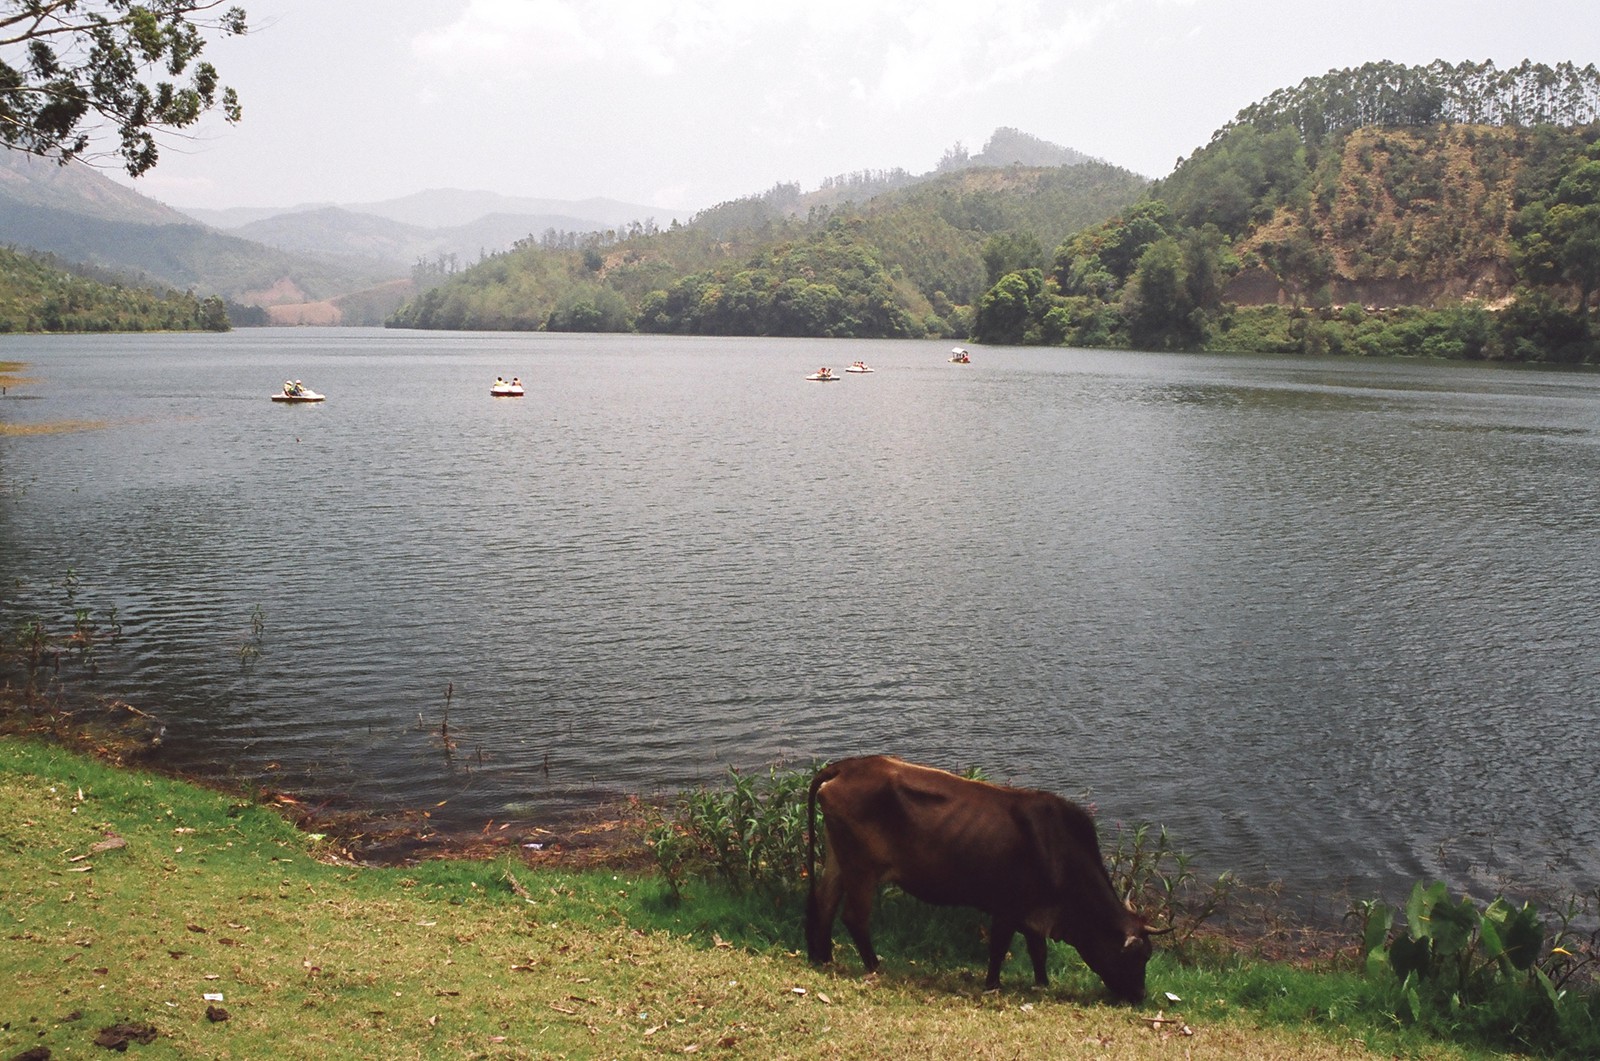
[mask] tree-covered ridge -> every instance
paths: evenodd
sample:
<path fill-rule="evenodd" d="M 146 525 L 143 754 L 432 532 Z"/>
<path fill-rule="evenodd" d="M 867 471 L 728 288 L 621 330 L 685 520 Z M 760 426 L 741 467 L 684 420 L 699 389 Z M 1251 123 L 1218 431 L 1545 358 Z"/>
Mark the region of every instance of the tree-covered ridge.
<path fill-rule="evenodd" d="M 1124 170 L 1097 162 L 1063 167 L 969 167 L 878 195 L 865 202 L 833 199 L 834 186 L 810 201 L 793 186 L 780 185 L 764 195 L 719 205 L 665 231 L 644 227 L 571 239 L 552 234 L 441 280 L 391 318 L 396 326 L 458 329 L 641 330 L 696 333 L 879 337 L 966 334 L 973 302 L 997 276 L 988 265 L 996 243 L 1012 248 L 1031 243 L 1039 265 L 1045 259 L 1040 244 L 1116 213 L 1141 195 L 1148 182 Z"/>
<path fill-rule="evenodd" d="M 1292 127 L 1307 144 L 1318 144 L 1330 136 L 1363 127 L 1432 126 L 1440 123 L 1529 127 L 1541 125 L 1572 126 L 1600 121 L 1600 72 L 1592 63 L 1581 68 L 1567 61 L 1553 67 L 1525 60 L 1516 67 L 1500 71 L 1492 61 L 1451 64 L 1439 60 L 1422 67 L 1380 61 L 1307 79 L 1294 88 L 1280 90 L 1241 111 L 1233 121 L 1219 130 L 1213 141 L 1244 125 L 1265 133 Z"/>
<path fill-rule="evenodd" d="M 227 309 L 220 297 L 197 298 L 193 293 L 152 289 L 126 283 L 86 267 L 69 267 L 48 256 L 33 256 L 0 246 L 0 332 L 106 332 L 228 330 L 230 325 Z"/>
<path fill-rule="evenodd" d="M 1599 359 L 1591 304 L 1600 284 L 1600 133 L 1596 117 L 1600 80 L 1593 68 L 1520 66 L 1503 74 L 1488 64 L 1436 64 L 1421 69 L 1376 64 L 1311 80 L 1248 109 L 1151 190 L 1149 199 L 1060 242 L 1048 269 L 1017 269 L 998 281 L 979 299 L 974 337 L 991 342 L 1436 355 L 1574 361 Z M 1582 117 L 1587 125 L 1466 124 L 1438 119 L 1440 115 Z"/>

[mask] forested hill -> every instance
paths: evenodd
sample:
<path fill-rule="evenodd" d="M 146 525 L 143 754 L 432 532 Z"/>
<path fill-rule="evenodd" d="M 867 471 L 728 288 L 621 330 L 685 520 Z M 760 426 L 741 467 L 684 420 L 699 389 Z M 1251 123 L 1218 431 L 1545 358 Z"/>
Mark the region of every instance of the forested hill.
<path fill-rule="evenodd" d="M 782 184 L 762 195 L 719 205 L 665 231 L 641 225 L 608 234 L 548 235 L 452 276 L 417 276 L 419 283 L 435 285 L 390 320 L 397 326 L 422 328 L 591 330 L 855 337 L 950 336 L 968 333 L 973 303 L 998 277 L 1013 268 L 1045 266 L 1049 248 L 1081 228 L 1113 216 L 1145 194 L 1146 178 L 1009 130 L 1000 130 L 977 157 L 952 151 L 941 172 L 915 179 L 898 171 L 856 174 L 830 181 L 812 193 Z M 1070 165 L 1000 164 L 1020 152 Z"/>
<path fill-rule="evenodd" d="M 1379 63 L 1316 77 L 1247 108 L 1128 211 L 1059 243 L 1048 270 L 1009 273 L 980 299 L 974 331 L 982 341 L 1204 349 L 1424 355 L 1557 361 L 1598 361 L 1593 297 L 1600 284 L 1600 77 L 1595 67 L 1435 63 L 1421 68 Z"/>
<path fill-rule="evenodd" d="M 403 326 L 850 336 L 968 335 L 983 342 L 1380 354 L 1600 362 L 1595 316 L 1600 275 L 1600 75 L 1594 66 L 1436 62 L 1425 66 L 1373 63 L 1308 79 L 1246 108 L 1158 183 L 1082 157 L 1016 155 L 1050 145 L 1002 129 L 978 157 L 952 150 L 930 180 L 894 171 L 849 175 L 806 194 L 792 184 L 705 211 L 686 226 L 530 243 L 455 277 L 418 278 L 438 285 L 390 321 Z"/>
<path fill-rule="evenodd" d="M 0 332 L 105 332 L 227 330 L 231 327 L 228 309 L 220 297 L 199 298 L 193 293 L 144 286 L 89 266 L 70 266 L 49 255 L 26 253 L 0 246 Z"/>

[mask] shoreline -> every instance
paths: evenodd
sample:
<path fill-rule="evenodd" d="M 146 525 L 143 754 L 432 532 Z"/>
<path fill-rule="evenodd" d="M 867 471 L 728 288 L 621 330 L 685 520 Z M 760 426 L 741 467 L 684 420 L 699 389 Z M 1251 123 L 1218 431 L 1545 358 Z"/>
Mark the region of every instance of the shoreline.
<path fill-rule="evenodd" d="M 604 800 L 550 823 L 553 828 L 486 821 L 479 825 L 439 823 L 423 808 L 381 809 L 316 800 L 292 791 L 229 782 L 164 764 L 157 717 L 118 700 L 99 704 L 100 709 L 54 709 L 21 702 L 16 688 L 0 685 L 0 738 L 36 739 L 122 769 L 141 770 L 270 808 L 300 831 L 320 839 L 318 859 L 342 865 L 393 870 L 440 859 L 486 862 L 511 856 L 527 867 L 578 871 L 606 869 L 641 874 L 656 873 L 658 865 L 645 835 L 663 805 L 632 796 Z M 1189 942 L 1206 948 L 1301 967 L 1338 967 L 1355 960 L 1360 943 L 1337 904 L 1352 905 L 1347 896 L 1287 896 L 1280 883 L 1260 884 L 1235 880 L 1221 909 L 1194 929 Z"/>
<path fill-rule="evenodd" d="M 552 828 L 486 821 L 480 826 L 438 823 L 422 808 L 380 809 L 313 799 L 291 790 L 233 783 L 163 763 L 159 724 L 155 716 L 117 700 L 103 706 L 103 711 L 60 710 L 23 703 L 15 687 L 0 687 L 0 737 L 36 738 L 117 767 L 142 770 L 270 807 L 301 831 L 323 837 L 334 858 L 350 864 L 393 869 L 427 860 L 458 858 L 482 862 L 513 854 L 530 866 L 549 865 L 572 869 L 605 867 L 638 870 L 654 862 L 644 838 L 648 815 L 647 804 L 636 798 L 610 799 L 552 822 Z"/>

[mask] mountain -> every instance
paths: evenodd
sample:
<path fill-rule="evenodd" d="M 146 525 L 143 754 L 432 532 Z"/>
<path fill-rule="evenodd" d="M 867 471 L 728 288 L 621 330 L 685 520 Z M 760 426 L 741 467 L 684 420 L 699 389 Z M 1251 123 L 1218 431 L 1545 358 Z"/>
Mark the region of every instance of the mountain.
<path fill-rule="evenodd" d="M 974 166 L 1002 167 L 1014 165 L 1037 167 L 1052 167 L 1074 165 L 1097 160 L 1077 150 L 1048 142 L 1010 127 L 1003 127 L 996 130 L 977 155 L 966 157 L 959 145 L 946 154 L 940 165 L 941 170 Z"/>
<path fill-rule="evenodd" d="M 400 198 L 362 204 L 345 204 L 347 209 L 425 228 L 450 228 L 464 226 L 487 215 L 549 216 L 576 220 L 572 231 L 599 231 L 649 219 L 665 226 L 673 220 L 686 220 L 692 211 L 626 203 L 604 198 L 571 201 L 504 196 L 494 192 L 447 189 L 431 189 Z"/>
<path fill-rule="evenodd" d="M 1600 363 L 1600 329 L 1594 296 L 1600 291 L 1600 73 L 1594 66 L 1436 62 L 1422 67 L 1372 63 L 1306 80 L 1244 109 L 1137 204 L 1061 243 L 1048 270 L 1011 269 L 978 300 L 973 337 L 988 342 Z"/>
<path fill-rule="evenodd" d="M 587 232 L 609 228 L 594 218 L 573 215 L 489 213 L 449 227 L 429 228 L 346 207 L 328 206 L 255 219 L 231 230 L 233 234 L 282 250 L 327 256 L 358 255 L 408 269 L 420 260 L 445 258 L 467 263 L 511 248 L 515 243 L 548 231 Z"/>
<path fill-rule="evenodd" d="M 65 166 L 18 151 L 0 150 L 0 202 L 16 213 L 26 208 L 60 211 L 102 220 L 143 225 L 183 225 L 192 223 L 191 219 L 175 210 L 106 178 L 87 165 L 73 164 Z"/>
<path fill-rule="evenodd" d="M 686 220 L 691 210 L 667 209 L 598 198 L 575 201 L 513 197 L 485 191 L 434 189 L 395 199 L 361 203 L 318 202 L 285 207 L 180 208 L 185 215 L 218 229 L 234 230 L 269 219 L 314 213 L 332 207 L 351 213 L 372 216 L 423 230 L 459 228 L 488 215 L 546 217 L 563 222 L 555 227 L 579 231 L 597 231 L 652 217 L 664 225 L 674 220 Z"/>
<path fill-rule="evenodd" d="M 902 171 L 862 173 L 829 181 L 812 193 L 784 183 L 761 195 L 717 205 L 666 231 L 645 226 L 622 233 L 536 241 L 445 278 L 394 316 L 397 326 L 458 329 L 641 330 L 696 333 L 885 337 L 965 334 L 974 301 L 993 280 L 991 259 L 1043 265 L 1043 247 L 1115 214 L 1144 195 L 1149 181 L 1125 170 L 1092 160 L 1056 166 L 986 165 L 968 161 L 918 178 Z"/>
<path fill-rule="evenodd" d="M 186 208 L 183 213 L 208 225 L 279 249 L 321 255 L 359 255 L 409 268 L 422 258 L 471 261 L 510 249 L 517 241 L 553 232 L 580 233 L 602 231 L 648 221 L 665 224 L 691 216 L 687 210 L 669 210 L 601 198 L 572 201 L 511 197 L 484 191 L 435 189 L 396 199 L 366 203 L 312 204 L 281 209 L 252 207 L 217 210 Z"/>
<path fill-rule="evenodd" d="M 404 269 L 370 259 L 310 255 L 277 249 L 217 231 L 117 183 L 84 165 L 61 166 L 17 152 L 0 152 L 0 234 L 12 246 L 53 254 L 64 260 L 112 270 L 142 283 L 223 296 L 230 301 L 254 305 L 325 298 L 371 287 L 404 275 Z"/>

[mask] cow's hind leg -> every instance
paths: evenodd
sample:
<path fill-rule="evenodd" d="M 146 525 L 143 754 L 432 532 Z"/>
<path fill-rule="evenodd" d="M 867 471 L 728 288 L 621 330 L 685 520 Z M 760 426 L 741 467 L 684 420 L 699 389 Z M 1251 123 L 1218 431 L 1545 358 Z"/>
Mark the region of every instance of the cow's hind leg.
<path fill-rule="evenodd" d="M 843 920 L 852 937 L 867 972 L 871 973 L 877 970 L 879 962 L 871 940 L 869 923 L 877 882 L 874 878 L 864 877 L 847 885 L 843 899 Z"/>
<path fill-rule="evenodd" d="M 833 954 L 833 924 L 838 911 L 841 887 L 838 875 L 831 862 L 819 877 L 813 879 L 807 898 L 805 927 L 809 960 L 821 964 L 831 961 Z"/>

